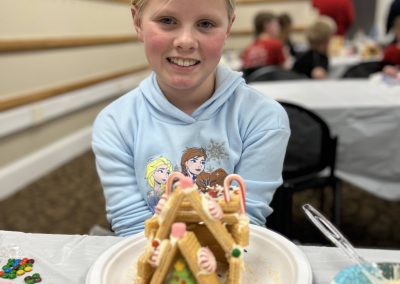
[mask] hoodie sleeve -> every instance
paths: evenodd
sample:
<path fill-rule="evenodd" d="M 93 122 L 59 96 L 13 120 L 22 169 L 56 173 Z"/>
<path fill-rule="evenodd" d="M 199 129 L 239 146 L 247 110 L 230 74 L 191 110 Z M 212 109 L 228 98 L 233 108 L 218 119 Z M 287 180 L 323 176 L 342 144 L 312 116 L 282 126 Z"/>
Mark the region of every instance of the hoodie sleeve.
<path fill-rule="evenodd" d="M 130 129 L 127 124 L 125 126 L 117 116 L 122 116 L 121 111 L 113 111 L 112 106 L 105 109 L 96 119 L 93 127 L 92 140 L 92 148 L 95 154 L 97 171 L 101 181 L 105 198 L 107 218 L 116 235 L 123 236 L 131 235 L 139 232 L 144 229 L 144 222 L 147 218 L 151 217 L 151 213 L 145 201 L 138 188 L 134 165 L 133 149 L 132 148 L 134 138 L 132 132 L 124 131 L 120 131 L 123 129 Z"/>
<path fill-rule="evenodd" d="M 281 105 L 274 101 L 270 100 L 267 104 L 252 104 L 251 108 L 254 115 L 247 117 L 247 122 L 243 138 L 243 148 L 240 162 L 236 165 L 235 172 L 243 177 L 245 181 L 247 190 L 246 201 L 246 210 L 249 216 L 251 223 L 262 226 L 265 226 L 267 216 L 271 214 L 272 210 L 269 206 L 275 191 L 282 183 L 282 175 L 283 163 L 287 145 L 290 134 L 289 121 L 286 112 Z"/>

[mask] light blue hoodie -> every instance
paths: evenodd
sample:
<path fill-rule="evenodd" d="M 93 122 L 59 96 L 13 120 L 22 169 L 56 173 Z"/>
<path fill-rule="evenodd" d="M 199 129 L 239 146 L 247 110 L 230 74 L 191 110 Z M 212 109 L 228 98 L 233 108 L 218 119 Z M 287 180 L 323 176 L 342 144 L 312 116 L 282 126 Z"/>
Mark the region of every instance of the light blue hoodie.
<path fill-rule="evenodd" d="M 246 85 L 240 74 L 218 65 L 217 72 L 216 90 L 212 97 L 190 115 L 183 112 L 170 103 L 164 96 L 158 86 L 154 72 L 136 88 L 107 106 L 98 116 L 94 124 L 92 145 L 96 158 L 97 169 L 102 183 L 106 204 L 107 218 L 116 234 L 124 237 L 144 230 L 144 221 L 150 217 L 162 191 L 155 185 L 164 185 L 166 176 L 173 171 L 182 171 L 186 174 L 185 165 L 191 162 L 197 165 L 197 172 L 191 177 L 199 185 L 213 185 L 218 178 L 227 174 L 236 173 L 242 176 L 247 187 L 246 210 L 251 223 L 263 226 L 272 209 L 268 206 L 275 190 L 282 182 L 281 176 L 283 161 L 290 132 L 287 114 L 277 102 Z M 201 149 L 206 156 L 198 155 L 182 161 L 185 153 Z M 158 163 L 164 166 L 156 169 L 151 166 Z M 156 175 L 165 179 L 155 179 Z"/>

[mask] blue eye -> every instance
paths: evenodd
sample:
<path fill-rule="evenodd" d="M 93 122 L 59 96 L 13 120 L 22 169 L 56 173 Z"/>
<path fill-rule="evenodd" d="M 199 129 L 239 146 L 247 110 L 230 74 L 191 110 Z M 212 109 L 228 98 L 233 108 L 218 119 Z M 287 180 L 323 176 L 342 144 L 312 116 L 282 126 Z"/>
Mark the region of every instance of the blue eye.
<path fill-rule="evenodd" d="M 169 17 L 164 17 L 160 19 L 159 18 L 159 22 L 166 25 L 171 25 L 176 23 L 176 22 L 173 18 Z"/>
<path fill-rule="evenodd" d="M 205 29 L 209 29 L 215 26 L 212 22 L 205 20 L 200 22 L 199 22 L 198 26 L 201 28 Z"/>
<path fill-rule="evenodd" d="M 201 165 L 205 165 L 205 161 L 201 161 Z"/>

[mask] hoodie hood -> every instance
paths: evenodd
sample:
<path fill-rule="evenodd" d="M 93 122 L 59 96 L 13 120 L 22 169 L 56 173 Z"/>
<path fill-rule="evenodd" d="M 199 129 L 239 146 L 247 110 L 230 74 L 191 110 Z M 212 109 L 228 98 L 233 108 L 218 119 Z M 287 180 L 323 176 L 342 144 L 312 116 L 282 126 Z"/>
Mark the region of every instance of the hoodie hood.
<path fill-rule="evenodd" d="M 182 124 L 190 124 L 198 121 L 210 119 L 227 100 L 235 93 L 234 91 L 240 84 L 244 84 L 244 80 L 241 73 L 232 70 L 222 65 L 218 65 L 216 73 L 216 88 L 212 97 L 205 102 L 190 115 L 187 114 L 182 111 L 169 102 L 162 92 L 157 83 L 156 76 L 154 72 L 139 85 L 139 89 L 141 93 L 145 98 L 152 113 L 157 119 L 165 121 L 169 123 Z"/>

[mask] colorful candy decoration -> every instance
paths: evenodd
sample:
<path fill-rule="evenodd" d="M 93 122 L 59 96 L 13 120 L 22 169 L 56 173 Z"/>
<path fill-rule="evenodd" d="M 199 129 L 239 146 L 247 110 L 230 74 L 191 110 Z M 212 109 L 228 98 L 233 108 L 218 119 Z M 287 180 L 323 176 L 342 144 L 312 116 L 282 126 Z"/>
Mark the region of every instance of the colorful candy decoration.
<path fill-rule="evenodd" d="M 203 196 L 203 202 L 207 203 L 202 205 L 204 206 L 205 204 L 209 214 L 209 216 L 210 216 L 215 219 L 220 220 L 221 220 L 224 214 L 222 209 L 221 207 L 214 199 L 207 196 Z"/>
<path fill-rule="evenodd" d="M 231 254 L 233 257 L 238 258 L 242 255 L 242 252 L 240 248 L 236 247 L 232 249 Z"/>
<path fill-rule="evenodd" d="M 225 178 L 224 182 L 224 186 L 225 194 L 224 193 L 225 202 L 229 202 L 230 201 L 229 188 L 232 181 L 235 181 L 239 183 L 240 193 L 241 193 L 240 200 L 240 212 L 241 214 L 245 214 L 246 202 L 245 204 L 246 188 L 244 182 L 240 175 L 234 174 L 230 174 Z"/>
<path fill-rule="evenodd" d="M 178 259 L 175 264 L 174 267 L 170 281 L 167 283 L 172 284 L 183 284 L 181 283 L 190 284 L 196 284 L 196 281 L 192 273 L 188 267 L 188 266 L 184 260 L 185 259 Z"/>
<path fill-rule="evenodd" d="M 186 177 L 181 173 L 177 172 L 175 172 L 169 176 L 167 181 L 165 193 L 162 195 L 155 209 L 155 214 L 160 215 L 164 207 L 167 202 L 170 192 L 171 193 L 174 182 L 179 181 L 182 188 L 185 188 L 193 186 L 193 182 L 190 178 Z"/>
<path fill-rule="evenodd" d="M 171 233 L 171 237 L 176 239 L 180 239 L 181 238 L 185 235 L 186 231 L 186 224 L 182 222 L 177 222 L 172 224 Z"/>
<path fill-rule="evenodd" d="M 193 182 L 191 179 L 183 175 L 182 173 L 178 172 L 174 172 L 168 177 L 167 181 L 166 188 L 165 192 L 167 196 L 168 197 L 173 188 L 172 188 L 175 181 L 176 183 L 177 179 L 180 183 L 184 182 L 185 186 L 181 184 L 182 187 L 183 188 L 185 188 L 187 186 L 187 182 L 184 181 L 188 179 L 190 179 L 191 180 L 190 182 L 193 186 Z"/>
<path fill-rule="evenodd" d="M 11 280 L 23 275 L 28 272 L 32 271 L 35 260 L 33 259 L 26 258 L 18 259 L 10 258 L 0 271 L 0 277 L 4 279 L 11 279 Z M 36 273 L 31 276 L 28 276 L 24 278 L 25 283 L 30 284 L 41 282 L 41 279 L 40 274 Z M 26 278 L 30 278 L 31 281 L 27 282 Z"/>
<path fill-rule="evenodd" d="M 24 278 L 24 282 L 27 284 L 31 284 L 38 283 L 42 281 L 41 277 L 39 273 L 35 273 L 31 276 L 27 276 Z"/>
<path fill-rule="evenodd" d="M 201 268 L 202 272 L 203 272 L 207 274 L 215 272 L 217 268 L 217 263 L 215 257 L 209 248 L 205 247 L 203 247 L 198 251 L 197 256 L 198 264 Z"/>

